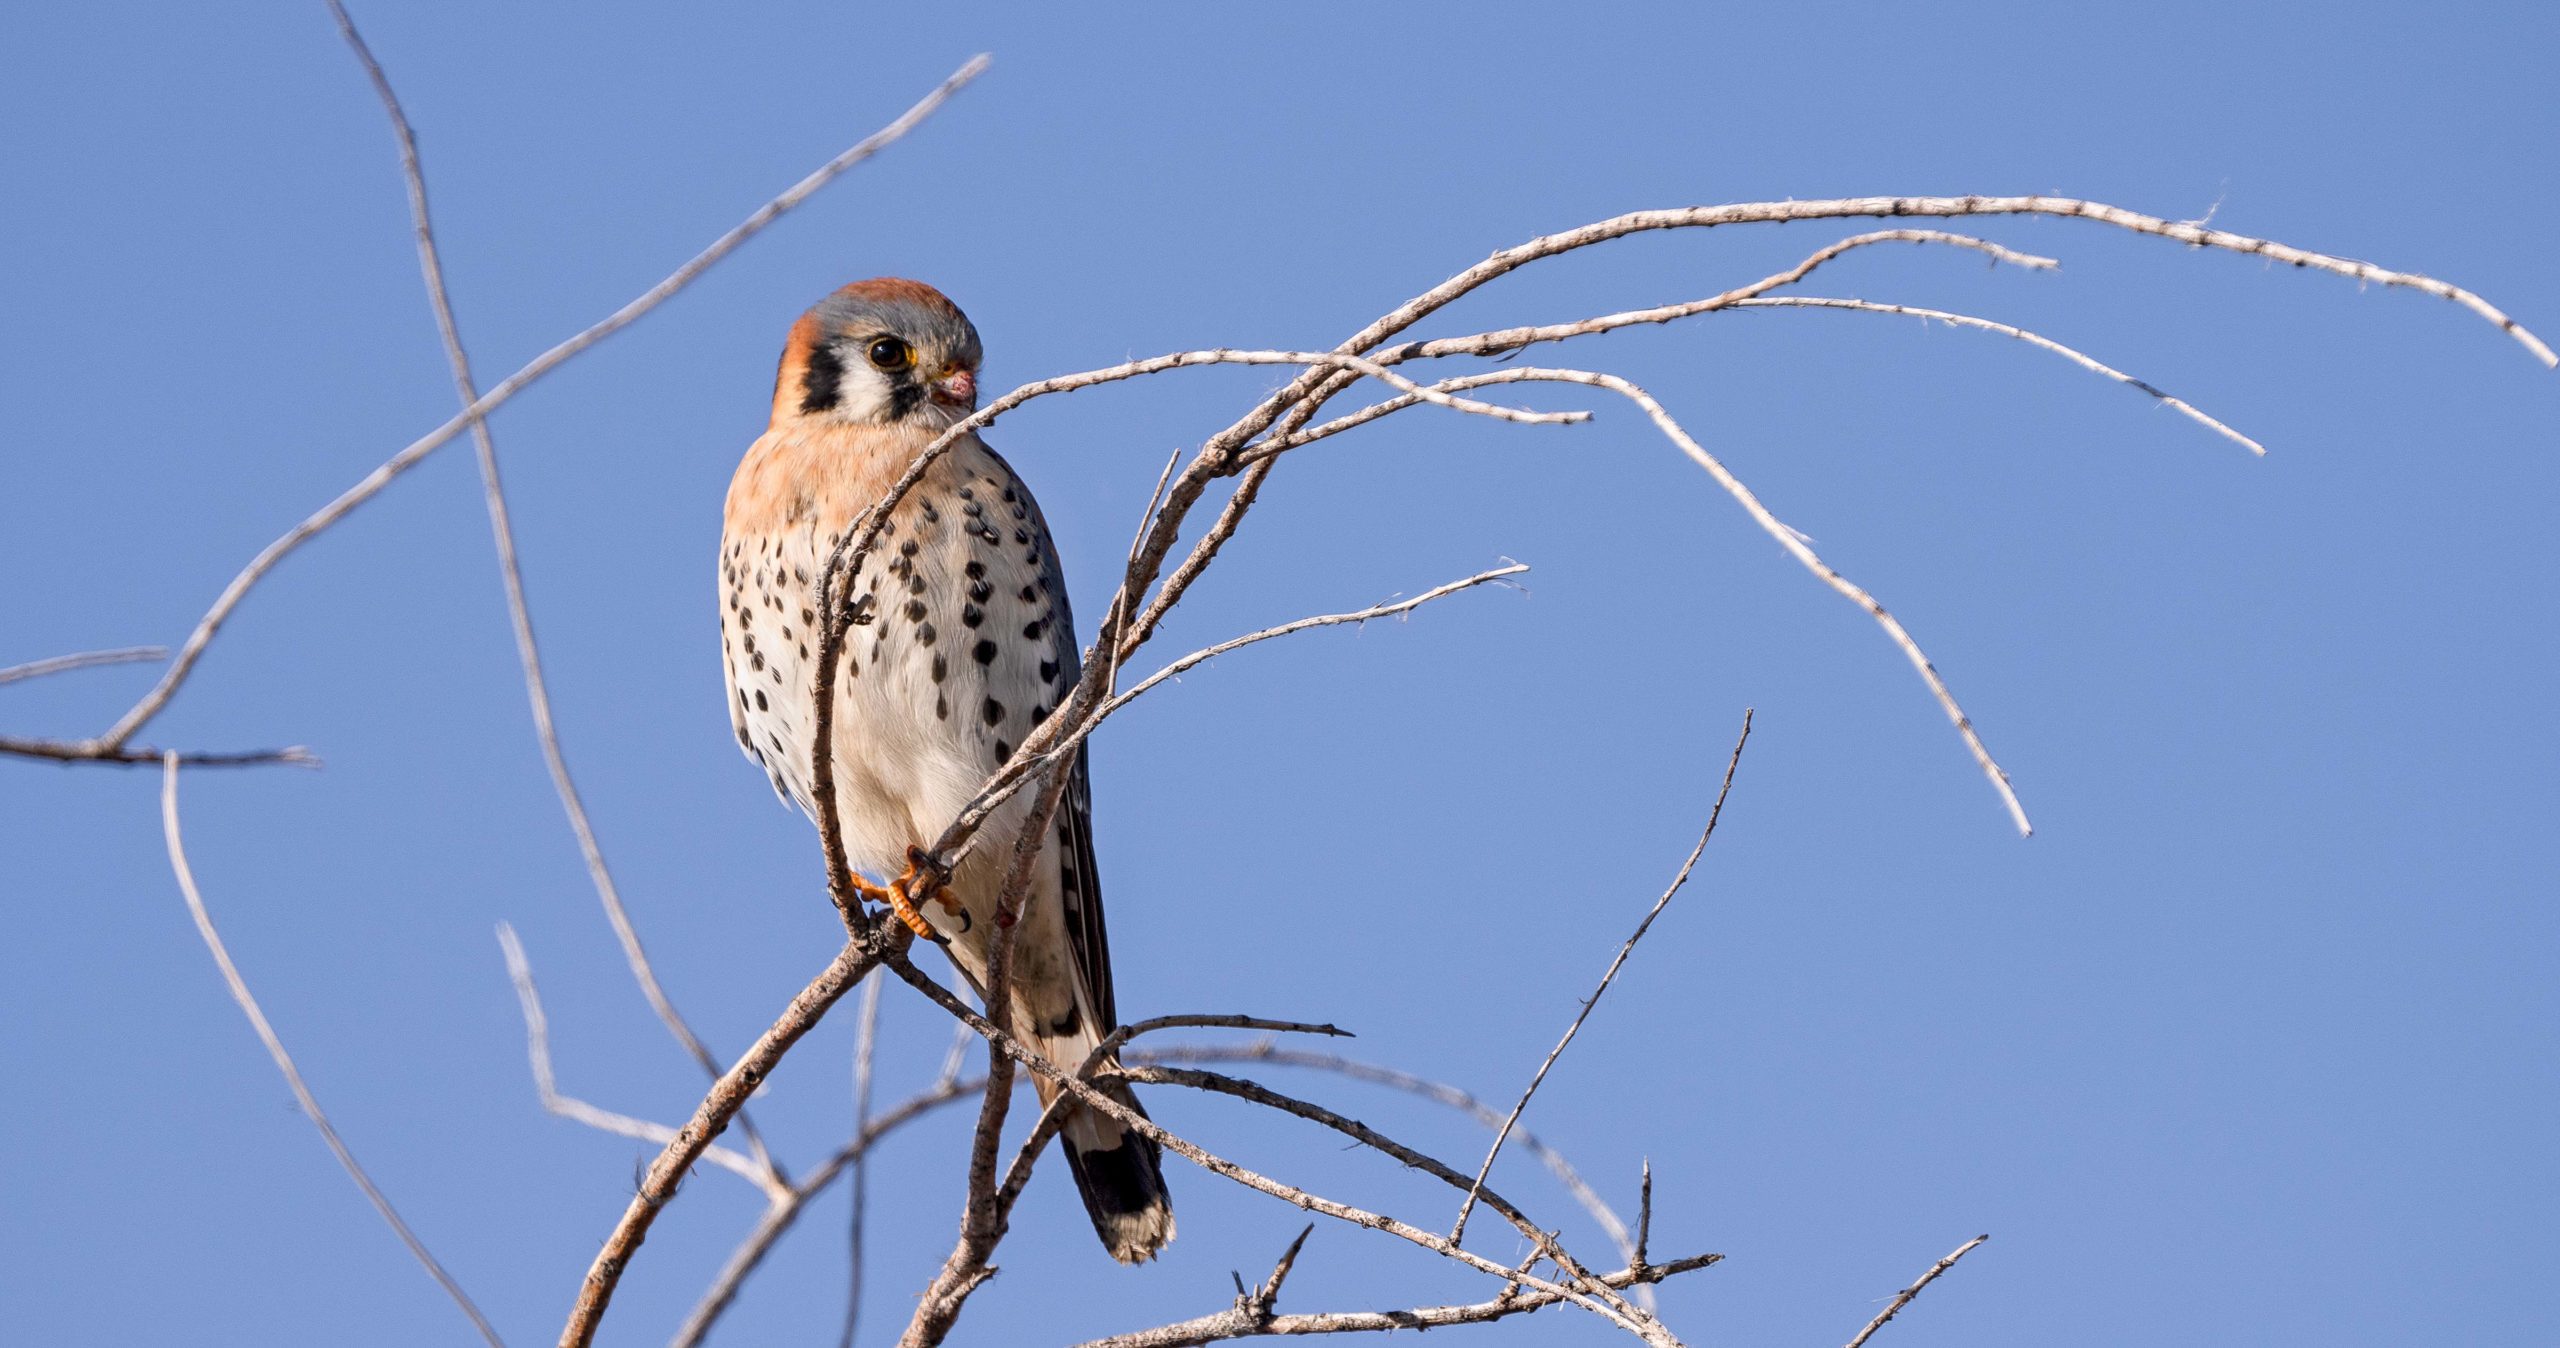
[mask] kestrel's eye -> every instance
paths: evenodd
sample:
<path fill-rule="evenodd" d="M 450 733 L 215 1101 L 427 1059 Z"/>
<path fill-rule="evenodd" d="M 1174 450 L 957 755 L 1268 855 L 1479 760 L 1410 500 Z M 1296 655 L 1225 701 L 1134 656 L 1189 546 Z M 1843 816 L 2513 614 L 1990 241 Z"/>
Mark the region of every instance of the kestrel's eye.
<path fill-rule="evenodd" d="M 908 344 L 894 337 L 880 337 L 869 346 L 868 357 L 874 366 L 885 371 L 902 370 L 912 363 L 913 353 Z"/>

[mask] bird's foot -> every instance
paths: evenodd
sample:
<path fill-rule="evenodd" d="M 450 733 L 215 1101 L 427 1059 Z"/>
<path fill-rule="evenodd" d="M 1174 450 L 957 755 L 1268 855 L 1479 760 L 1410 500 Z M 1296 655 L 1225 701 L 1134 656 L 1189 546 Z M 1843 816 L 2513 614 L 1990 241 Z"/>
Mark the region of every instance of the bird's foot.
<path fill-rule="evenodd" d="M 919 910 L 921 903 L 939 900 L 947 909 L 957 907 L 943 892 L 949 881 L 949 872 L 933 855 L 919 847 L 909 846 L 905 872 L 883 892 L 884 900 L 916 936 L 927 941 L 940 941 L 941 937 Z"/>

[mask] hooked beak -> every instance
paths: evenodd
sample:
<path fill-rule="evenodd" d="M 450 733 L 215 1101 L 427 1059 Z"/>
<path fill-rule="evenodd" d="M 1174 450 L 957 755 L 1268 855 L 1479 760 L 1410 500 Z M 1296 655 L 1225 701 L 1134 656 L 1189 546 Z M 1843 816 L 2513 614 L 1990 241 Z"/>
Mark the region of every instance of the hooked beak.
<path fill-rule="evenodd" d="M 931 400 L 940 405 L 974 409 L 977 397 L 973 371 L 964 367 L 952 367 L 931 381 L 929 389 Z"/>

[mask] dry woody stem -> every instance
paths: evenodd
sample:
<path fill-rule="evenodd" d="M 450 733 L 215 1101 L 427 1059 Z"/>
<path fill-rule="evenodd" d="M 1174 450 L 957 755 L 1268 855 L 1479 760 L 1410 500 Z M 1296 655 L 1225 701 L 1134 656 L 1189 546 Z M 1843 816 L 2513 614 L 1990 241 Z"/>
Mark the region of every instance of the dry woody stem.
<path fill-rule="evenodd" d="M 1917 319 L 2015 339 L 2140 393 L 2257 454 L 2262 444 L 2194 405 L 2048 336 L 1985 316 L 1796 291 L 1817 270 L 1833 276 L 1889 244 L 2043 273 L 2055 261 L 1927 222 L 2022 216 L 2076 221 L 2435 297 L 2486 321 L 2546 367 L 2560 365 L 2550 345 L 2473 292 L 2433 278 L 2090 201 L 2044 196 L 1871 197 L 1701 206 L 1631 213 L 1519 243 L 1422 290 L 1329 349 L 1209 347 L 1036 380 L 993 399 L 926 446 L 887 493 L 841 533 L 819 579 L 823 616 L 813 681 L 812 808 L 846 943 L 745 1052 L 723 1066 L 666 994 L 620 893 L 560 741 L 488 415 L 557 368 L 649 313 L 817 191 L 914 130 L 988 67 L 976 57 L 894 120 L 771 199 L 645 292 L 483 391 L 475 380 L 442 270 L 417 141 L 390 81 L 339 0 L 327 3 L 394 129 L 423 281 L 461 409 L 268 544 L 223 587 L 149 690 L 94 737 L 0 736 L 0 755 L 65 763 L 159 764 L 169 863 L 218 970 L 323 1139 L 364 1196 L 487 1342 L 498 1334 L 393 1208 L 326 1118 L 218 935 L 185 855 L 176 807 L 180 765 L 311 764 L 304 749 L 174 752 L 135 740 L 174 701 L 240 603 L 274 568 L 457 436 L 471 435 L 535 737 L 574 840 L 634 981 L 665 1029 L 711 1082 L 688 1118 L 674 1126 L 612 1111 L 561 1092 L 531 967 L 511 928 L 498 934 L 526 1025 L 528 1059 L 542 1108 L 586 1127 L 660 1148 L 587 1270 L 559 1342 L 590 1344 L 647 1235 L 699 1163 L 727 1170 L 757 1189 L 765 1207 L 678 1330 L 677 1345 L 703 1342 L 780 1239 L 840 1176 L 853 1178 L 844 1342 L 850 1344 L 863 1296 L 867 1158 L 882 1137 L 952 1106 L 978 1105 L 956 1190 L 959 1234 L 900 1335 L 913 1348 L 944 1343 L 994 1267 L 1027 1181 L 1072 1110 L 1094 1110 L 1208 1172 L 1315 1216 L 1260 1282 L 1208 1314 L 1094 1341 L 1085 1348 L 1165 1348 L 1249 1337 L 1374 1332 L 1487 1323 L 1568 1304 L 1655 1348 L 1682 1343 L 1655 1311 L 1650 1288 L 1715 1263 L 1715 1254 L 1651 1263 L 1652 1169 L 1642 1168 L 1633 1230 L 1558 1151 L 1518 1127 L 1532 1099 L 1696 865 L 1720 818 L 1751 725 L 1748 712 L 1698 841 L 1506 1113 L 1457 1088 L 1394 1069 L 1294 1047 L 1193 1045 L 1115 1055 L 1138 1038 L 1172 1028 L 1338 1036 L 1330 1024 L 1239 1015 L 1162 1015 L 1120 1028 L 1072 1074 L 1029 1051 L 1009 1030 L 1012 922 L 1078 751 L 1100 725 L 1158 687 L 1244 646 L 1332 627 L 1411 617 L 1428 604 L 1526 572 L 1513 561 L 1390 602 L 1271 624 L 1178 657 L 1124 687 L 1123 674 L 1244 527 L 1283 458 L 1419 407 L 1563 436 L 1598 419 L 1595 409 L 1526 407 L 1512 398 L 1583 397 L 1640 414 L 1643 427 L 1696 466 L 1780 551 L 1871 619 L 1920 680 L 2019 832 L 2030 830 L 2025 805 L 1930 654 L 1877 596 L 1831 566 L 1654 393 L 1606 369 L 1501 364 L 1525 349 L 1743 310 L 1811 309 Z M 1166 461 L 1139 519 L 1078 683 L 941 828 L 928 860 L 949 867 L 1016 793 L 1031 792 L 1023 832 L 986 841 L 1010 849 L 981 1013 L 909 962 L 910 931 L 865 909 L 882 889 L 851 870 L 838 817 L 832 748 L 835 672 L 851 630 L 870 620 L 857 586 L 893 511 L 950 445 L 1034 400 L 1182 370 L 1240 366 L 1288 372 L 1232 421 Z M 1443 308 L 1526 266 L 1642 233 L 1819 221 L 1893 222 L 1844 234 L 1779 271 L 1692 300 L 1432 338 L 1405 335 Z M 882 968 L 951 1018 L 960 1038 L 940 1080 L 880 1112 L 870 1108 L 883 978 L 865 994 L 849 1139 L 795 1182 L 744 1118 L 745 1104 L 845 993 Z M 1449 1233 L 1247 1168 L 1138 1114 L 1098 1087 L 1123 1081 L 1202 1092 L 1303 1120 L 1446 1185 L 1459 1201 Z M 1482 1299 L 1380 1310 L 1283 1312 L 1292 1271 L 1330 1251 L 1314 1232 L 1326 1222 L 1386 1236 L 1480 1277 Z M 1256 1062 L 1371 1083 L 1465 1111 L 1494 1131 L 1481 1163 L 1466 1171 L 1322 1103 L 1199 1066 Z M 1616 1272 L 1577 1257 L 1561 1233 L 1489 1182 L 1504 1146 L 1515 1141 L 1546 1164 L 1615 1248 Z M 168 657 L 159 647 L 66 654 L 0 668 L 0 684 Z M 1465 1248 L 1466 1223 L 1480 1204 L 1518 1236 L 1523 1252 L 1507 1263 Z M 1849 1343 L 1862 1346 L 1984 1238 L 1976 1238 L 1925 1272 Z M 1058 1091 L 1026 1128 L 1011 1113 L 1016 1085 L 1034 1076 Z M 960 1047 L 975 1037 L 986 1056 L 984 1073 L 962 1080 Z M 1373 400 L 1327 414 L 1355 386 Z M 717 1141 L 734 1122 L 744 1145 Z"/>

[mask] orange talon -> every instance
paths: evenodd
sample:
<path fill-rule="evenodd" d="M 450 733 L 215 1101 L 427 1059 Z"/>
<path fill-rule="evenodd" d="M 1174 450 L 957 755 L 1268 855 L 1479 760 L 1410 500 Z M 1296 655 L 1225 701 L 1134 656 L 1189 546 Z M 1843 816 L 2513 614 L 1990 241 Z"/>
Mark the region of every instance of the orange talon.
<path fill-rule="evenodd" d="M 885 891 L 886 902 L 916 936 L 927 941 L 941 941 L 941 937 L 919 911 L 918 902 L 940 900 L 948 909 L 955 905 L 942 891 L 948 878 L 939 864 L 920 848 L 909 847 L 906 869 L 896 882 Z"/>

